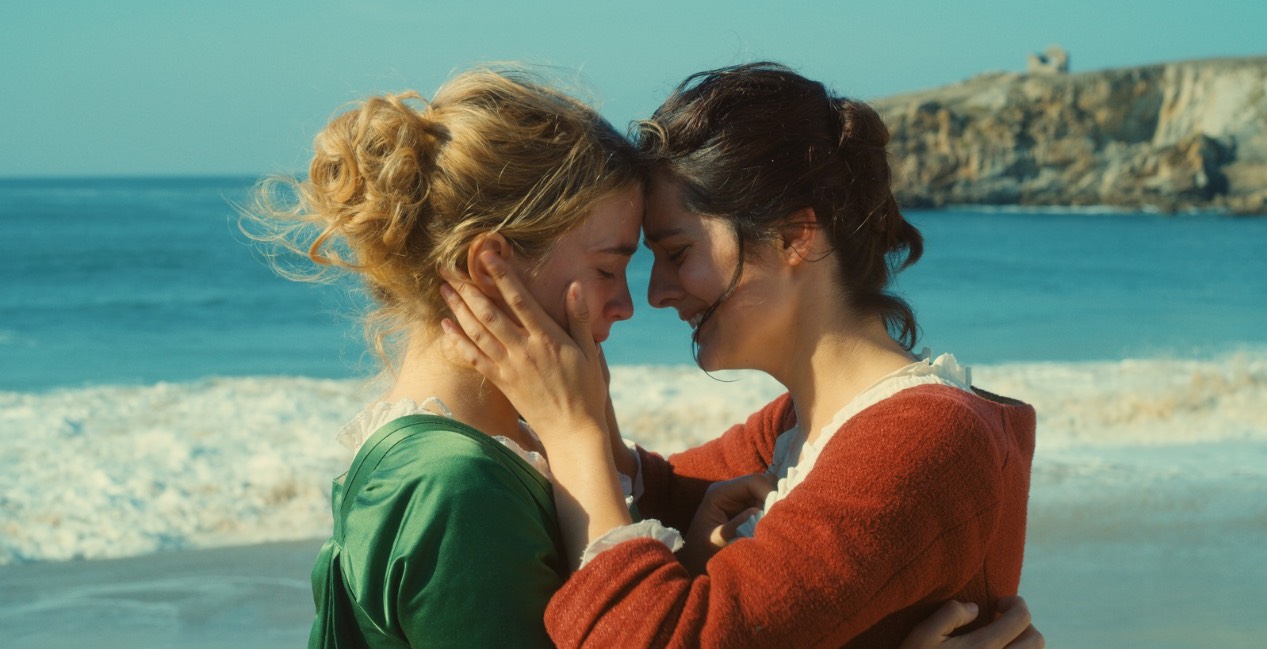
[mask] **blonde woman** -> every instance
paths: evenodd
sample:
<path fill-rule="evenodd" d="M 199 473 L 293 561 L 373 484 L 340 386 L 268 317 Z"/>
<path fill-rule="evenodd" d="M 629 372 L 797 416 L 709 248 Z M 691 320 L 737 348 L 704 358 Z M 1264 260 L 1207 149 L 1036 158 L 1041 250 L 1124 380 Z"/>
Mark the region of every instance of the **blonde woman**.
<path fill-rule="evenodd" d="M 528 277 L 535 296 L 561 319 L 565 291 L 574 284 L 596 308 L 588 336 L 603 341 L 614 322 L 630 318 L 632 307 L 624 269 L 637 244 L 642 208 L 642 179 L 633 148 L 588 106 L 520 72 L 474 71 L 455 77 L 426 102 L 414 93 L 376 97 L 334 119 L 316 138 L 308 179 L 266 185 L 255 218 L 264 236 L 309 256 L 318 269 L 342 269 L 359 275 L 376 306 L 366 320 L 395 380 L 387 392 L 338 434 L 358 451 L 351 469 L 333 485 L 334 532 L 314 566 L 313 585 L 318 610 L 310 646 L 550 646 L 542 622 L 546 603 L 567 575 L 543 449 L 502 393 L 445 353 L 438 322 L 446 312 L 438 290 L 443 281 L 486 283 L 469 262 L 482 252 L 498 256 Z"/>

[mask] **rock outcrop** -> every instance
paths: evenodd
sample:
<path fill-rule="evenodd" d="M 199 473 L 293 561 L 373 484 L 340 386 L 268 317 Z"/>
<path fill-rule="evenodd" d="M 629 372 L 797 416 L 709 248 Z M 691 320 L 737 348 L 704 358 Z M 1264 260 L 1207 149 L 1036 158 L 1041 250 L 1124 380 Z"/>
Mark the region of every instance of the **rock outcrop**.
<path fill-rule="evenodd" d="M 990 73 L 946 87 L 873 101 L 892 131 L 891 147 L 898 198 L 907 207 L 934 207 L 951 204 L 1084 206 L 1102 205 L 1170 211 L 1212 209 L 1241 214 L 1267 214 L 1267 57 L 1178 62 L 1140 67 L 1067 74 Z"/>

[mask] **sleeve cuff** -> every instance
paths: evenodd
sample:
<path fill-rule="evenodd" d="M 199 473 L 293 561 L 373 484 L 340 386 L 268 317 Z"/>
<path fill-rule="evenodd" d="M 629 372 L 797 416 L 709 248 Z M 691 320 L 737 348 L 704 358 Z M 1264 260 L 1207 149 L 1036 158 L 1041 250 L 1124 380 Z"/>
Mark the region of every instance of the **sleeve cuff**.
<path fill-rule="evenodd" d="M 683 540 L 680 532 L 675 529 L 663 526 L 657 519 L 645 519 L 636 523 L 615 528 L 596 539 L 587 546 L 581 556 L 580 567 L 582 568 L 601 553 L 616 546 L 623 542 L 641 538 L 650 538 L 660 542 L 667 546 L 671 552 L 676 552 L 682 548 Z"/>

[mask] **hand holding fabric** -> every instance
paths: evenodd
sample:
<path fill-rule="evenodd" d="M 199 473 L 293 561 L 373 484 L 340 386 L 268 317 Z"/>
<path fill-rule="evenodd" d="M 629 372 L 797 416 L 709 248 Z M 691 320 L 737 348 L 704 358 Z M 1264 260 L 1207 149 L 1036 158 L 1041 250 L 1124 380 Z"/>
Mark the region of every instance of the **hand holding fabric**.
<path fill-rule="evenodd" d="M 735 537 L 737 528 L 760 508 L 768 493 L 775 488 L 776 483 L 774 478 L 765 473 L 755 473 L 710 485 L 692 522 L 685 539 L 685 546 L 678 556 L 685 567 L 694 574 L 703 574 L 708 561 L 715 553 L 730 543 Z"/>
<path fill-rule="evenodd" d="M 956 629 L 972 622 L 979 611 L 975 604 L 949 601 L 923 622 L 913 629 L 899 649 L 1043 649 L 1046 641 L 1041 634 L 1031 623 L 1031 617 L 1023 598 L 1017 596 L 1002 599 L 996 604 L 1000 616 L 990 624 L 967 634 L 954 637 L 949 636 Z"/>

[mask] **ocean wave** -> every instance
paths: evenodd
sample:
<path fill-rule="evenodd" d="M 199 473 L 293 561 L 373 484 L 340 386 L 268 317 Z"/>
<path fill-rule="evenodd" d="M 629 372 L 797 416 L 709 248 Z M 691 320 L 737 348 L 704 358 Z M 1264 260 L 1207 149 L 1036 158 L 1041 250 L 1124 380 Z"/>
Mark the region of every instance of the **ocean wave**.
<path fill-rule="evenodd" d="M 332 439 L 335 431 L 375 397 L 375 386 L 362 381 L 252 376 L 137 386 L 103 386 L 36 393 L 0 391 L 0 466 L 10 485 L 0 495 L 0 563 L 128 556 L 166 550 L 321 537 L 330 533 L 329 481 L 347 468 L 351 454 Z M 1086 497 L 1104 480 L 1137 480 L 1141 488 L 1154 489 L 1184 471 L 1181 466 L 1124 472 L 1133 458 L 1169 448 L 1182 457 L 1186 445 L 1253 441 L 1261 450 L 1267 436 L 1267 353 L 1245 352 L 1211 360 L 1131 360 L 1108 363 L 1030 363 L 975 367 L 973 381 L 987 390 L 1027 400 L 1039 411 L 1039 452 L 1035 462 L 1035 489 L 1068 495 L 1075 500 Z M 712 438 L 783 391 L 768 377 L 746 373 L 706 375 L 689 366 L 615 366 L 613 370 L 613 395 L 624 435 L 660 452 L 673 452 Z M 1220 465 L 1216 473 L 1263 487 L 1263 469 Z"/>
<path fill-rule="evenodd" d="M 1157 359 L 1104 362 L 1011 364 L 979 368 L 974 377 L 976 383 L 990 390 L 1019 398 L 1033 404 L 1039 414 L 1039 441 L 1047 448 L 1095 445 L 1158 445 L 1260 438 L 1267 430 L 1267 370 L 1267 352 L 1245 350 L 1209 360 Z"/>

